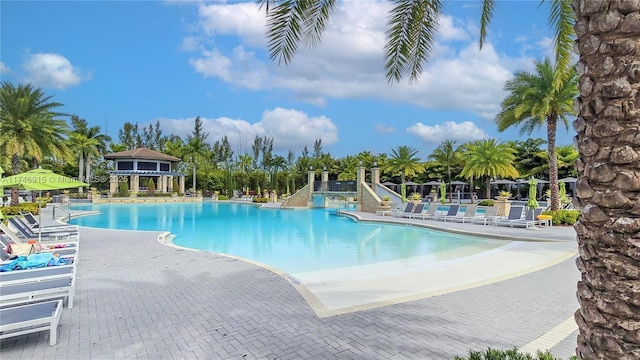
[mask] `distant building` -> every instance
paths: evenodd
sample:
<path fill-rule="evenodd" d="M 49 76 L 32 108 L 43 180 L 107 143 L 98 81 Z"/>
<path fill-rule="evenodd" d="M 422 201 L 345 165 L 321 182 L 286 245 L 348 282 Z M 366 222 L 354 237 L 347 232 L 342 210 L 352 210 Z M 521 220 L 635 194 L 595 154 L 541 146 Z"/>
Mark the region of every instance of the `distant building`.
<path fill-rule="evenodd" d="M 146 180 L 153 179 L 155 184 L 156 192 L 162 193 L 185 192 L 185 175 L 171 170 L 176 168 L 181 159 L 145 148 L 138 148 L 136 149 L 123 151 L 108 154 L 104 156 L 104 160 L 113 160 L 115 163 L 114 170 L 110 172 L 110 190 L 111 194 L 119 192 L 119 183 L 124 181 L 128 182 L 129 190 L 136 193 L 140 192 L 140 184 Z M 178 178 L 179 189 L 173 189 L 173 182 L 174 177 Z"/>

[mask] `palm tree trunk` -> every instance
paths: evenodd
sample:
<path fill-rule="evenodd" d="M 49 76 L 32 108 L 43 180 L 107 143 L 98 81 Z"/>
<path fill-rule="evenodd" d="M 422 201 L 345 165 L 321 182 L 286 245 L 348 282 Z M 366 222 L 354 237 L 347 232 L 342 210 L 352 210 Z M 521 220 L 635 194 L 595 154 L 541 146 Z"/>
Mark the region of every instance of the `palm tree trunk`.
<path fill-rule="evenodd" d="M 575 163 L 580 176 L 575 186 L 582 215 L 575 227 L 578 237 L 579 257 L 576 262 L 582 275 L 577 288 L 580 309 L 574 314 L 579 330 L 576 352 L 579 359 L 640 359 L 640 291 L 639 280 L 640 261 L 638 242 L 640 235 L 640 201 L 640 172 L 638 168 L 637 129 L 640 125 L 640 106 L 637 101 L 640 90 L 640 27 L 636 24 L 640 16 L 640 5 L 637 0 L 616 2 L 573 0 L 573 7 L 576 17 L 575 29 L 580 57 L 577 67 L 580 78 L 579 116 L 573 125 L 577 133 L 576 143 L 581 156 Z"/>
<path fill-rule="evenodd" d="M 551 204 L 551 210 L 558 210 L 560 207 L 560 202 L 558 182 L 558 166 L 555 142 L 558 116 L 554 114 L 547 119 L 548 156 L 549 168 L 549 187 L 551 192 L 551 196 L 550 200 Z"/>
<path fill-rule="evenodd" d="M 86 159 L 85 157 L 86 164 L 85 171 L 86 171 L 85 180 L 86 183 L 89 183 L 91 178 L 91 157 L 87 155 Z"/>
<path fill-rule="evenodd" d="M 192 180 L 193 192 L 197 193 L 196 188 L 196 164 L 194 160 L 193 162 L 193 178 Z M 193 197 L 193 194 L 192 195 Z"/>
<path fill-rule="evenodd" d="M 491 187 L 490 176 L 486 176 L 485 179 L 485 196 L 487 199 L 491 199 Z"/>
<path fill-rule="evenodd" d="M 82 151 L 79 158 L 79 173 L 78 180 L 82 182 L 83 181 L 84 165 L 84 154 Z M 82 193 L 83 192 L 82 187 L 79 187 L 78 189 L 78 193 Z"/>
<path fill-rule="evenodd" d="M 11 158 L 12 164 L 12 169 L 13 175 L 16 175 L 20 173 L 20 168 L 21 158 L 19 154 L 18 153 L 14 153 Z M 11 206 L 18 206 L 19 204 L 19 188 L 15 187 L 11 189 L 11 203 L 10 201 Z"/>

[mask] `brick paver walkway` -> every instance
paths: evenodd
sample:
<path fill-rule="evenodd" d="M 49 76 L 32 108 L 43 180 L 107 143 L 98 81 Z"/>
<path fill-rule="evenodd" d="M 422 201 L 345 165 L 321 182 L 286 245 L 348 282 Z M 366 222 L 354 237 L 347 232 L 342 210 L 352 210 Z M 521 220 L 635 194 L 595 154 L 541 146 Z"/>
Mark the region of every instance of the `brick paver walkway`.
<path fill-rule="evenodd" d="M 578 272 L 572 259 L 530 274 L 493 284 L 416 301 L 319 319 L 286 279 L 260 267 L 211 253 L 177 249 L 160 244 L 157 240 L 159 233 L 82 228 L 82 251 L 77 273 L 77 294 L 73 309 L 64 309 L 57 346 L 49 346 L 46 332 L 1 341 L 1 359 L 371 359 L 450 359 L 455 355 L 465 355 L 469 349 L 508 348 L 527 344 L 570 317 L 577 308 L 575 293 Z M 573 352 L 574 334 L 552 349 L 557 356 L 567 357 Z"/>

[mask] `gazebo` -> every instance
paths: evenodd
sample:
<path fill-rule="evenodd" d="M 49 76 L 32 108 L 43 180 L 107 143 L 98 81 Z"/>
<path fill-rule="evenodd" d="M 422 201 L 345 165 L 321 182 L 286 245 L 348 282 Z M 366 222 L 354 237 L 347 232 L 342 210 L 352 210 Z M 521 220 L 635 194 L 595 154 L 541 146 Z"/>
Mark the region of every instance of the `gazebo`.
<path fill-rule="evenodd" d="M 181 159 L 152 150 L 145 148 L 135 149 L 112 153 L 103 156 L 105 160 L 113 160 L 115 164 L 114 170 L 110 172 L 110 193 L 115 194 L 118 190 L 118 186 L 119 182 L 128 181 L 130 191 L 137 193 L 140 189 L 140 177 L 144 177 L 153 178 L 156 185 L 156 191 L 160 193 L 170 193 L 176 191 L 184 193 L 185 189 L 185 175 L 172 171 L 173 165 L 179 163 Z M 173 177 L 178 177 L 179 190 L 173 188 Z"/>

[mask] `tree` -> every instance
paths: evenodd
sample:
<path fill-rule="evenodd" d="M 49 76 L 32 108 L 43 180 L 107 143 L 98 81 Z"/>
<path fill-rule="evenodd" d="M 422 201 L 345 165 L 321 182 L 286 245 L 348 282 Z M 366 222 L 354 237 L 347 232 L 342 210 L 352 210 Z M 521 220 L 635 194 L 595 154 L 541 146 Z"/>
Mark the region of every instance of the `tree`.
<path fill-rule="evenodd" d="M 406 176 L 412 176 L 423 173 L 426 169 L 417 156 L 418 150 L 408 146 L 398 146 L 397 148 L 393 149 L 390 157 L 386 162 L 381 170 L 390 173 L 395 173 L 400 172 L 401 182 L 404 185 Z"/>
<path fill-rule="evenodd" d="M 40 88 L 34 88 L 31 84 L 15 86 L 9 82 L 3 82 L 0 91 L 0 152 L 11 160 L 11 168 L 14 175 L 21 172 L 22 158 L 31 157 L 35 162 L 40 161 L 47 155 L 67 155 L 66 146 L 63 141 L 68 129 L 65 121 L 57 118 L 66 114 L 54 110 L 63 104 L 51 101 L 52 97 L 44 94 Z M 18 206 L 18 188 L 13 188 L 11 195 L 11 205 Z"/>
<path fill-rule="evenodd" d="M 560 202 L 558 184 L 558 169 L 555 142 L 558 121 L 562 121 L 563 126 L 568 129 L 568 116 L 575 115 L 573 104 L 578 93 L 577 84 L 577 74 L 572 67 L 567 79 L 557 88 L 554 83 L 557 71 L 548 58 L 541 62 L 536 62 L 536 73 L 520 72 L 516 73 L 514 78 L 506 83 L 505 88 L 509 93 L 501 105 L 502 109 L 496 119 L 499 131 L 503 131 L 512 126 L 520 126 L 520 134 L 529 134 L 545 124 L 547 128 L 547 145 L 549 168 L 549 176 L 551 195 L 551 209 L 557 211 L 560 207 Z"/>
<path fill-rule="evenodd" d="M 491 189 L 490 178 L 517 178 L 519 175 L 516 169 L 513 165 L 515 158 L 514 153 L 516 151 L 505 143 L 500 143 L 495 139 L 485 139 L 467 145 L 466 160 L 462 171 L 460 175 L 468 179 L 472 177 L 481 178 L 485 178 L 485 198 L 491 198 Z"/>
<path fill-rule="evenodd" d="M 448 191 L 451 201 L 452 191 L 452 184 L 451 186 L 452 178 L 451 173 L 453 167 L 460 164 L 461 160 L 460 153 L 455 146 L 457 141 L 449 139 L 447 140 L 443 140 L 439 146 L 429 155 L 429 159 L 433 160 L 445 166 L 447 170 L 448 180 Z"/>
<path fill-rule="evenodd" d="M 91 167 L 92 159 L 101 155 L 99 154 L 106 152 L 107 144 L 111 139 L 109 136 L 102 134 L 99 126 L 88 127 L 86 120 L 75 115 L 71 116 L 72 128 L 69 138 L 71 147 L 78 156 L 78 161 L 79 169 L 78 180 L 87 182 L 91 181 Z M 79 192 L 82 192 L 82 188 L 78 188 Z M 86 173 L 82 173 L 86 168 Z"/>
<path fill-rule="evenodd" d="M 139 132 L 139 128 L 137 123 L 133 124 L 129 122 L 125 122 L 122 129 L 119 130 L 119 139 L 120 143 L 126 147 L 126 150 L 131 150 L 142 146 L 142 138 Z"/>
<path fill-rule="evenodd" d="M 183 159 L 190 162 L 192 166 L 193 175 L 192 182 L 193 191 L 196 191 L 196 168 L 198 163 L 210 158 L 209 154 L 210 152 L 210 147 L 206 140 L 209 134 L 203 131 L 203 126 L 202 121 L 199 116 L 197 116 L 194 123 L 194 129 L 192 133 L 187 136 L 187 142 L 184 148 Z"/>
<path fill-rule="evenodd" d="M 279 155 L 276 155 L 273 159 L 271 163 L 273 167 L 273 172 L 271 188 L 277 192 L 278 190 L 278 170 L 281 169 L 286 169 L 286 165 L 287 163 L 285 158 Z"/>

